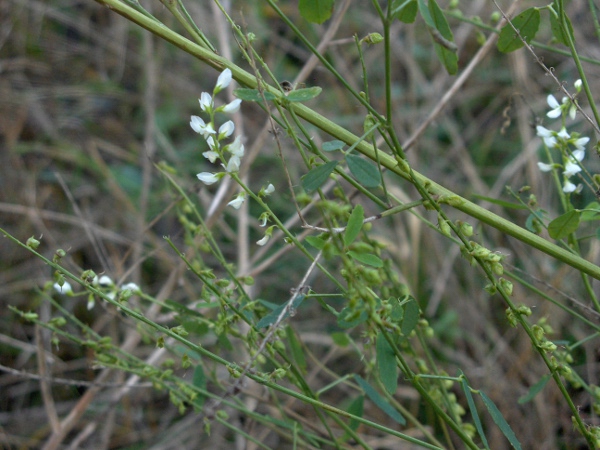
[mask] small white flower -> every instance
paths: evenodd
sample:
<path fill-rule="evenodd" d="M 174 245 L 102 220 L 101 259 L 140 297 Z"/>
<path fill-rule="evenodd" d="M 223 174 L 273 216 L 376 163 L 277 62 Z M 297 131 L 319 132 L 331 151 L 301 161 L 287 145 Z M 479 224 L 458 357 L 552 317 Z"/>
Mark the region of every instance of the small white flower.
<path fill-rule="evenodd" d="M 554 166 L 552 164 L 548 164 L 540 162 L 537 163 L 537 164 L 541 172 L 548 172 L 552 170 Z"/>
<path fill-rule="evenodd" d="M 191 116 L 190 127 L 196 132 L 202 135 L 206 140 L 211 134 L 215 134 L 215 131 L 211 123 L 206 124 L 203 119 L 197 116 Z"/>
<path fill-rule="evenodd" d="M 54 283 L 53 288 L 58 292 L 61 294 L 65 295 L 69 295 L 73 293 L 72 287 L 70 283 L 68 281 L 64 281 L 63 285 L 61 287 L 58 283 Z"/>
<path fill-rule="evenodd" d="M 214 90 L 214 94 L 216 94 L 227 87 L 230 83 L 232 79 L 232 73 L 230 69 L 226 68 L 219 76 Z"/>
<path fill-rule="evenodd" d="M 567 140 L 570 138 L 570 134 L 567 131 L 565 127 L 562 127 L 560 131 L 557 133 L 557 137 Z"/>
<path fill-rule="evenodd" d="M 571 105 L 569 109 L 569 115 L 572 121 L 573 120 L 574 120 L 576 116 L 577 109 L 575 103 L 571 103 Z"/>
<path fill-rule="evenodd" d="M 233 132 L 235 127 L 233 122 L 230 120 L 220 126 L 218 134 L 218 140 L 221 140 L 230 136 Z"/>
<path fill-rule="evenodd" d="M 568 161 L 566 165 L 565 164 L 565 169 L 563 173 L 564 176 L 568 178 L 580 172 L 581 168 L 577 162 L 572 161 Z"/>
<path fill-rule="evenodd" d="M 133 292 L 140 292 L 140 288 L 139 287 L 136 283 L 131 282 L 129 283 L 124 284 L 126 285 L 121 286 L 121 290 L 129 290 Z"/>
<path fill-rule="evenodd" d="M 573 157 L 576 161 L 580 161 L 579 162 L 583 160 L 585 155 L 585 150 L 581 149 L 578 149 L 572 152 L 572 159 Z"/>
<path fill-rule="evenodd" d="M 566 180 L 563 187 L 563 192 L 566 193 L 570 193 L 574 192 L 577 188 L 577 186 L 569 181 L 567 180 Z"/>
<path fill-rule="evenodd" d="M 562 106 L 551 93 L 547 98 L 547 102 L 551 109 L 552 110 L 547 113 L 548 118 L 555 118 L 559 117 L 562 113 Z"/>
<path fill-rule="evenodd" d="M 244 146 L 241 141 L 241 136 L 239 135 L 235 138 L 234 142 L 226 146 L 225 147 L 224 149 L 228 151 L 233 155 L 238 157 L 239 158 L 243 157 L 244 153 Z"/>
<path fill-rule="evenodd" d="M 203 153 L 203 156 L 207 159 L 212 163 L 216 163 L 214 162 L 219 158 L 219 154 L 217 152 L 213 151 L 207 151 Z"/>
<path fill-rule="evenodd" d="M 268 213 L 263 213 L 259 218 L 259 226 L 261 227 L 265 227 L 267 223 L 269 215 Z"/>
<path fill-rule="evenodd" d="M 224 106 L 218 108 L 217 111 L 222 111 L 222 112 L 231 114 L 236 112 L 240 109 L 240 105 L 242 101 L 241 99 L 236 99 Z"/>
<path fill-rule="evenodd" d="M 257 245 L 262 246 L 266 245 L 270 238 L 270 236 L 268 235 L 266 235 L 258 241 L 256 243 Z"/>
<path fill-rule="evenodd" d="M 574 86 L 576 90 L 578 93 L 581 92 L 582 85 L 582 81 L 583 80 L 579 79 L 574 83 Z"/>
<path fill-rule="evenodd" d="M 95 300 L 94 296 L 90 295 L 88 298 L 87 307 L 88 310 L 90 310 L 94 308 L 95 304 Z"/>
<path fill-rule="evenodd" d="M 197 173 L 197 178 L 204 183 L 204 184 L 209 185 L 216 183 L 222 177 L 218 176 L 221 174 L 215 174 L 207 172 Z"/>
<path fill-rule="evenodd" d="M 557 145 L 557 141 L 555 136 L 553 135 L 556 133 L 551 130 L 547 129 L 540 125 L 539 125 L 537 126 L 536 127 L 537 135 L 543 139 L 545 145 L 549 148 L 553 148 Z"/>
<path fill-rule="evenodd" d="M 212 109 L 212 103 L 213 103 L 211 95 L 206 92 L 202 92 L 199 102 L 202 110 L 208 112 Z"/>
<path fill-rule="evenodd" d="M 275 190 L 275 188 L 273 184 L 269 183 L 269 185 L 265 189 L 264 191 L 265 195 L 268 195 L 274 192 Z"/>
<path fill-rule="evenodd" d="M 584 146 L 589 142 L 590 138 L 586 137 L 581 137 L 583 138 L 576 139 L 573 143 L 577 150 L 575 151 L 584 151 Z M 578 160 L 581 161 L 581 159 Z"/>
<path fill-rule="evenodd" d="M 227 204 L 231 206 L 236 209 L 239 209 L 245 200 L 246 196 L 246 192 L 240 192 L 234 199 Z"/>
<path fill-rule="evenodd" d="M 227 173 L 238 172 L 240 167 L 240 159 L 237 155 L 232 155 L 228 162 L 226 167 L 225 168 Z"/>
<path fill-rule="evenodd" d="M 109 287 L 114 286 L 114 283 L 112 279 L 106 275 L 104 275 L 99 278 L 98 283 L 101 287 Z"/>

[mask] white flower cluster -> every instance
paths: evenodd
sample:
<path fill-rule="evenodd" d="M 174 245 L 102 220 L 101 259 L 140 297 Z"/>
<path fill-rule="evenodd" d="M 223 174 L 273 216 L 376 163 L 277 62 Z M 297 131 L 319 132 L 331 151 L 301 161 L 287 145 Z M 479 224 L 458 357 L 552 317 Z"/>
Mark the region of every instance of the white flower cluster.
<path fill-rule="evenodd" d="M 101 289 L 110 299 L 115 299 L 120 292 L 130 291 L 130 294 L 139 293 L 140 289 L 138 285 L 132 282 L 124 284 L 120 287 L 116 286 L 112 279 L 104 274 L 102 277 L 95 276 L 91 284 L 96 288 Z M 62 285 L 58 283 L 54 283 L 53 287 L 59 294 L 71 296 L 74 294 L 71 284 L 67 281 L 63 281 Z M 94 307 L 95 303 L 94 296 L 90 295 L 88 299 L 87 309 L 90 310 Z"/>
<path fill-rule="evenodd" d="M 244 154 L 244 147 L 241 136 L 237 136 L 232 143 L 224 145 L 222 141 L 230 137 L 234 131 L 234 123 L 230 120 L 221 125 L 216 132 L 215 127 L 215 116 L 217 112 L 228 113 L 235 113 L 240 109 L 241 100 L 237 99 L 223 106 L 215 107 L 213 97 L 227 87 L 232 82 L 232 73 L 230 69 L 225 69 L 218 77 L 212 96 L 208 92 L 203 92 L 199 100 L 200 106 L 203 111 L 209 114 L 210 119 L 208 123 L 198 116 L 191 116 L 190 127 L 205 139 L 210 149 L 202 155 L 212 163 L 219 161 L 226 172 L 202 172 L 197 174 L 197 178 L 205 184 L 210 185 L 215 183 L 228 174 L 233 174 L 239 171 L 241 160 Z M 243 189 L 227 204 L 238 210 L 245 201 L 247 194 Z M 270 183 L 259 191 L 258 197 L 265 197 L 273 193 L 276 188 Z M 265 236 L 256 243 L 259 245 L 265 245 L 271 237 L 274 227 L 269 227 L 266 231 Z M 265 212 L 259 218 L 261 228 L 266 226 L 270 214 Z"/>
<path fill-rule="evenodd" d="M 561 150 L 562 164 L 537 162 L 541 171 L 546 172 L 556 169 L 563 169 L 563 193 L 579 193 L 584 185 L 581 184 L 577 185 L 571 182 L 570 178 L 582 171 L 581 162 L 585 156 L 585 145 L 591 140 L 587 137 L 581 137 L 578 132 L 568 133 L 564 125 L 561 130 L 557 132 L 538 125 L 536 128 L 538 136 L 542 138 L 545 145 L 548 149 L 556 149 Z M 575 105 L 568 97 L 564 97 L 560 104 L 553 95 L 548 95 L 547 102 L 551 110 L 546 114 L 550 118 L 554 118 L 563 117 L 563 124 L 567 114 L 574 120 L 577 110 Z M 581 80 L 576 80 L 575 87 L 578 94 L 581 90 L 582 85 Z"/>
<path fill-rule="evenodd" d="M 244 154 L 244 146 L 242 142 L 242 137 L 238 135 L 232 143 L 223 146 L 223 141 L 232 135 L 235 128 L 234 123 L 230 120 L 221 125 L 216 132 L 215 127 L 215 115 L 219 112 L 232 114 L 240 109 L 241 100 L 237 99 L 223 106 L 215 107 L 213 97 L 227 87 L 232 82 L 232 74 L 230 69 L 225 69 L 218 77 L 212 96 L 208 92 L 203 92 L 199 100 L 200 106 L 203 111 L 209 114 L 210 118 L 208 123 L 198 116 L 191 116 L 190 126 L 194 131 L 203 136 L 210 149 L 202 155 L 212 163 L 220 161 L 225 171 L 216 173 L 202 172 L 197 174 L 198 179 L 207 185 L 215 184 L 228 173 L 234 173 L 239 171 L 241 160 Z M 247 193 L 241 192 L 228 204 L 239 210 L 245 199 Z"/>

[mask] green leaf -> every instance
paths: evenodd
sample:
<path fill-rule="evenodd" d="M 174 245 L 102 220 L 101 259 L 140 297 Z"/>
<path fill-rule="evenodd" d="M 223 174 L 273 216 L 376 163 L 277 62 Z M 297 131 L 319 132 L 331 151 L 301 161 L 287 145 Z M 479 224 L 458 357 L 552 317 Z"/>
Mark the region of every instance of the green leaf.
<path fill-rule="evenodd" d="M 498 199 L 477 194 L 473 194 L 473 197 L 487 202 L 501 206 L 506 208 L 523 210 L 528 208 L 521 204 Z"/>
<path fill-rule="evenodd" d="M 507 438 L 512 446 L 517 450 L 521 450 L 521 446 L 509 424 L 505 420 L 501 413 L 493 402 L 484 392 L 480 391 L 480 395 L 486 407 L 492 418 L 496 424 Z"/>
<path fill-rule="evenodd" d="M 346 161 L 353 176 L 365 187 L 371 188 L 379 186 L 381 182 L 381 176 L 376 166 L 357 155 L 346 155 Z"/>
<path fill-rule="evenodd" d="M 600 219 L 600 203 L 594 201 L 588 204 L 582 211 L 581 217 L 581 221 L 591 221 Z"/>
<path fill-rule="evenodd" d="M 415 21 L 418 9 L 418 5 L 416 0 L 395 0 L 392 5 L 392 16 L 396 18 L 400 21 L 404 23 L 412 23 Z"/>
<path fill-rule="evenodd" d="M 192 381 L 192 385 L 200 389 L 205 390 L 207 385 L 207 379 L 201 364 L 197 364 L 194 370 Z M 194 406 L 201 408 L 206 400 L 206 396 L 200 394 L 195 398 L 194 402 Z"/>
<path fill-rule="evenodd" d="M 319 188 L 326 181 L 337 165 L 339 161 L 330 161 L 313 169 L 303 176 L 301 177 L 302 181 L 302 186 L 307 192 L 311 192 Z"/>
<path fill-rule="evenodd" d="M 497 43 L 497 47 L 499 51 L 506 53 L 514 51 L 524 46 L 522 39 L 529 44 L 536 34 L 539 28 L 540 20 L 540 13 L 538 8 L 533 7 L 527 9 L 517 16 L 512 19 L 513 26 L 510 23 L 505 24 L 502 28 Z M 519 30 L 520 38 L 513 28 L 513 27 Z"/>
<path fill-rule="evenodd" d="M 262 101 L 263 98 L 258 90 L 256 89 L 239 88 L 234 90 L 234 95 L 238 98 L 245 101 Z M 268 102 L 277 98 L 275 95 L 267 91 L 263 91 L 264 97 Z"/>
<path fill-rule="evenodd" d="M 302 347 L 293 330 L 291 326 L 286 326 L 286 336 L 290 346 L 292 356 L 294 360 L 302 372 L 306 372 L 306 362 L 302 348 Z"/>
<path fill-rule="evenodd" d="M 359 253 L 354 251 L 350 251 L 346 253 L 352 258 L 362 264 L 363 264 L 378 268 L 383 267 L 383 262 L 380 258 L 375 255 L 364 253 Z"/>
<path fill-rule="evenodd" d="M 329 19 L 331 16 L 333 10 L 334 0 L 299 0 L 299 10 L 302 17 L 309 22 L 320 24 Z"/>
<path fill-rule="evenodd" d="M 553 11 L 549 11 L 550 15 L 550 22 L 551 30 L 552 34 L 557 41 L 565 46 L 569 46 L 569 42 L 563 28 L 559 17 L 557 17 Z M 572 24 L 568 16 L 565 14 L 564 16 L 567 28 L 567 32 L 570 36 L 574 44 L 575 41 Z M 555 0 L 553 7 L 555 12 L 560 10 L 559 6 Z"/>
<path fill-rule="evenodd" d="M 356 238 L 362 229 L 364 217 L 364 208 L 360 205 L 356 205 L 351 214 L 344 234 L 344 242 L 345 246 L 349 246 Z"/>
<path fill-rule="evenodd" d="M 402 425 L 406 424 L 405 418 L 384 399 L 368 382 L 358 375 L 354 374 L 354 379 L 365 392 L 368 398 L 385 413 L 395 421 Z"/>
<path fill-rule="evenodd" d="M 396 392 L 398 379 L 398 367 L 393 349 L 381 331 L 377 336 L 376 341 L 376 354 L 378 374 L 380 379 L 386 390 L 391 396 Z"/>
<path fill-rule="evenodd" d="M 342 141 L 338 140 L 331 140 L 333 141 L 324 142 L 322 146 L 323 151 L 328 152 L 339 150 L 341 150 L 345 145 L 346 144 Z"/>
<path fill-rule="evenodd" d="M 259 328 L 264 328 L 269 326 L 276 322 L 284 308 L 286 308 L 287 302 L 283 304 L 272 310 L 272 312 L 263 317 L 258 323 L 257 326 Z M 304 295 L 298 295 L 293 301 L 291 307 L 284 315 L 282 319 L 283 320 L 290 316 L 291 312 L 299 307 L 305 297 Z"/>
<path fill-rule="evenodd" d="M 420 310 L 417 301 L 411 296 L 409 296 L 409 300 L 404 304 L 404 311 L 402 324 L 401 329 L 403 335 L 408 336 L 413 331 L 417 324 L 419 319 L 420 314 Z"/>
<path fill-rule="evenodd" d="M 467 399 L 468 406 L 476 428 L 482 440 L 483 445 L 486 449 L 490 449 L 486 438 L 484 432 L 477 410 L 476 406 L 466 379 L 464 376 L 461 379 L 461 385 Z M 461 371 L 460 375 L 464 375 Z"/>
<path fill-rule="evenodd" d="M 326 241 L 318 237 L 314 236 L 307 236 L 305 239 L 309 244 L 310 245 L 318 250 L 322 250 L 324 247 L 326 243 Z"/>
<path fill-rule="evenodd" d="M 526 220 L 525 225 L 526 229 L 531 232 L 536 234 L 540 233 L 542 229 L 543 217 L 546 211 L 542 210 L 537 210 L 536 212 L 530 213 Z"/>
<path fill-rule="evenodd" d="M 435 28 L 435 24 L 431 16 L 430 11 L 427 5 L 424 0 L 418 0 L 418 7 L 419 11 L 425 22 L 427 26 L 431 28 Z"/>
<path fill-rule="evenodd" d="M 334 332 L 330 334 L 330 335 L 334 343 L 340 347 L 345 347 L 349 345 L 351 341 L 349 337 L 346 333 L 340 332 Z"/>
<path fill-rule="evenodd" d="M 528 402 L 532 400 L 545 386 L 551 378 L 551 374 L 546 374 L 536 383 L 532 386 L 527 393 L 519 398 L 518 401 L 519 404 L 523 404 Z"/>
<path fill-rule="evenodd" d="M 548 226 L 548 234 L 554 239 L 563 239 L 576 231 L 579 227 L 581 214 L 578 210 L 571 210 L 551 221 Z"/>
<path fill-rule="evenodd" d="M 288 101 L 293 102 L 302 102 L 307 101 L 316 97 L 322 92 L 322 88 L 317 86 L 317 87 L 306 88 L 302 89 L 297 89 L 289 92 L 286 97 Z"/>
<path fill-rule="evenodd" d="M 458 57 L 457 50 L 451 30 L 443 12 L 435 0 L 429 0 L 428 5 L 432 21 L 434 25 L 429 30 L 432 37 L 435 43 L 434 47 L 439 58 L 450 75 L 456 74 L 458 70 Z"/>
<path fill-rule="evenodd" d="M 359 417 L 363 417 L 364 409 L 364 395 L 360 395 L 355 399 L 352 402 L 348 407 L 347 412 L 354 415 Z M 360 422 L 355 419 L 351 419 L 349 423 L 349 428 L 355 432 L 360 424 Z"/>

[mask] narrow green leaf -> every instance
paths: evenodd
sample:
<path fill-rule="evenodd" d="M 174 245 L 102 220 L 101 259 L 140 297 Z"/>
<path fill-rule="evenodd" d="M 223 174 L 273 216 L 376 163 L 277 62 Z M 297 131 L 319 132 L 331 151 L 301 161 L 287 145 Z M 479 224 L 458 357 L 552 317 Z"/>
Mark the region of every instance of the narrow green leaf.
<path fill-rule="evenodd" d="M 347 410 L 347 412 L 354 415 L 362 418 L 364 411 L 364 395 L 360 395 L 352 401 Z M 351 419 L 349 423 L 349 428 L 355 432 L 360 424 L 360 422 L 355 419 Z"/>
<path fill-rule="evenodd" d="M 435 0 L 429 0 L 428 6 L 434 26 L 429 31 L 435 43 L 434 47 L 439 58 L 450 75 L 457 74 L 458 68 L 458 57 L 456 45 L 454 43 L 453 34 L 445 17 L 441 9 Z"/>
<path fill-rule="evenodd" d="M 405 336 L 409 336 L 416 326 L 418 322 L 420 314 L 420 310 L 417 301 L 411 296 L 409 301 L 404 304 L 404 315 L 401 327 L 402 334 Z"/>
<path fill-rule="evenodd" d="M 311 192 L 319 188 L 326 181 L 337 165 L 339 161 L 330 161 L 313 169 L 303 176 L 301 177 L 302 181 L 302 186 L 307 192 Z"/>
<path fill-rule="evenodd" d="M 302 347 L 293 330 L 291 326 L 286 326 L 286 336 L 290 346 L 292 356 L 297 365 L 302 371 L 302 372 L 306 372 L 306 362 L 302 348 Z"/>
<path fill-rule="evenodd" d="M 358 375 L 354 374 L 354 379 L 365 392 L 365 393 L 370 400 L 385 413 L 395 421 L 401 425 L 405 425 L 406 421 L 404 417 L 395 409 L 388 403 L 386 399 L 381 396 L 368 382 Z"/>
<path fill-rule="evenodd" d="M 245 101 L 262 101 L 263 98 L 258 90 L 256 89 L 239 88 L 234 90 L 234 95 L 238 98 Z M 268 102 L 277 98 L 275 95 L 267 91 L 263 91 L 264 97 Z"/>
<path fill-rule="evenodd" d="M 318 250 L 322 250 L 324 247 L 326 243 L 326 241 L 318 237 L 314 236 L 307 236 L 304 240 L 310 244 L 308 245 L 310 245 Z"/>
<path fill-rule="evenodd" d="M 396 392 L 398 379 L 398 368 L 394 352 L 384 335 L 380 332 L 377 336 L 376 341 L 376 356 L 378 373 L 379 377 L 387 392 L 392 395 Z"/>
<path fill-rule="evenodd" d="M 289 92 L 286 97 L 291 102 L 302 102 L 310 100 L 318 96 L 321 92 L 322 88 L 317 86 L 317 87 L 306 88 L 302 89 L 297 89 Z"/>
<path fill-rule="evenodd" d="M 357 155 L 350 155 L 346 155 L 346 161 L 351 172 L 358 182 L 359 182 L 364 186 L 369 188 L 378 187 L 381 183 L 381 176 L 376 166 Z"/>
<path fill-rule="evenodd" d="M 344 234 L 344 242 L 345 246 L 349 246 L 356 238 L 360 232 L 362 228 L 364 219 L 364 208 L 360 205 L 356 205 L 351 214 Z"/>
<path fill-rule="evenodd" d="M 515 450 L 521 450 L 521 446 L 509 424 L 506 421 L 499 410 L 493 402 L 484 392 L 480 391 L 480 395 L 486 407 L 492 418 L 496 424 L 507 438 Z"/>
<path fill-rule="evenodd" d="M 340 150 L 346 145 L 343 141 L 337 140 L 331 140 L 333 141 L 324 142 L 322 146 L 323 151 L 328 152 L 339 150 Z"/>
<path fill-rule="evenodd" d="M 360 263 L 374 267 L 378 268 L 383 267 L 383 262 L 380 258 L 375 255 L 364 253 L 360 253 L 353 251 L 349 251 L 347 254 L 352 258 Z"/>
<path fill-rule="evenodd" d="M 554 239 L 562 239 L 568 236 L 577 230 L 579 226 L 581 213 L 577 210 L 571 210 L 551 221 L 548 226 L 548 234 Z"/>
<path fill-rule="evenodd" d="M 265 316 L 257 323 L 257 327 L 260 328 L 268 327 L 269 326 L 276 322 L 279 316 L 286 306 L 287 302 L 276 308 L 270 313 Z M 291 311 L 297 309 L 304 299 L 306 297 L 303 295 L 299 295 L 293 300 L 292 304 L 291 309 L 287 311 L 284 315 L 282 320 L 283 320 L 290 316 Z"/>
<path fill-rule="evenodd" d="M 197 387 L 197 388 L 205 390 L 207 385 L 207 379 L 201 364 L 195 365 L 192 381 L 193 386 Z M 205 395 L 198 395 L 195 399 L 193 403 L 195 407 L 202 407 L 206 399 Z"/>
<path fill-rule="evenodd" d="M 482 440 L 484 447 L 489 450 L 489 445 L 486 438 L 477 410 L 472 394 L 465 377 L 461 378 L 461 385 L 467 401 L 471 415 L 477 431 Z"/>
<path fill-rule="evenodd" d="M 555 12 L 557 12 L 561 9 L 555 0 L 553 5 L 554 11 L 549 11 L 550 17 L 550 22 L 551 30 L 552 34 L 556 41 L 566 46 L 570 46 L 565 31 L 561 25 L 560 18 L 555 15 Z M 569 34 L 573 42 L 575 41 L 572 24 L 568 16 L 564 15 L 567 28 L 566 32 Z"/>
<path fill-rule="evenodd" d="M 299 0 L 299 10 L 302 17 L 309 22 L 320 24 L 329 19 L 331 16 L 333 10 L 334 0 Z"/>
<path fill-rule="evenodd" d="M 351 341 L 347 333 L 341 332 L 334 332 L 330 334 L 330 335 L 334 343 L 340 347 L 344 347 L 348 346 L 351 342 Z"/>
<path fill-rule="evenodd" d="M 499 51 L 506 53 L 514 51 L 524 46 L 522 39 L 529 44 L 536 34 L 539 28 L 540 20 L 540 13 L 538 8 L 533 7 L 527 9 L 517 16 L 512 19 L 513 27 L 509 22 L 502 27 L 497 43 L 497 47 Z M 520 36 L 514 31 L 513 26 L 519 31 Z"/>
<path fill-rule="evenodd" d="M 473 197 L 487 202 L 501 206 L 506 208 L 523 210 L 528 208 L 521 204 L 498 199 L 477 194 L 473 194 Z"/>
<path fill-rule="evenodd" d="M 519 404 L 523 404 L 528 402 L 532 400 L 545 386 L 551 378 L 551 374 L 546 374 L 536 383 L 532 386 L 527 393 L 519 398 L 518 401 Z"/>
<path fill-rule="evenodd" d="M 392 7 L 392 16 L 404 23 L 412 23 L 415 21 L 418 9 L 418 5 L 416 0 L 394 0 Z"/>

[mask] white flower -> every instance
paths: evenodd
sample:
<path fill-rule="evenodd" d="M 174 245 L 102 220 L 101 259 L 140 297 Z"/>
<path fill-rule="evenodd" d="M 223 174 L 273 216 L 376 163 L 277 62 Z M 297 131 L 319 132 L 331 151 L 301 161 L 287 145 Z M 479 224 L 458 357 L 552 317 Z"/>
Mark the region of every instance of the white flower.
<path fill-rule="evenodd" d="M 139 287 L 136 283 L 131 282 L 121 286 L 121 290 L 129 290 L 133 292 L 140 292 L 140 288 Z"/>
<path fill-rule="evenodd" d="M 559 117 L 562 113 L 562 106 L 551 93 L 547 98 L 547 102 L 551 109 L 552 110 L 547 113 L 548 118 L 555 118 Z"/>
<path fill-rule="evenodd" d="M 235 127 L 234 128 L 234 123 L 230 120 L 220 126 L 218 136 L 218 140 L 221 140 L 230 136 L 233 132 Z"/>
<path fill-rule="evenodd" d="M 101 287 L 110 287 L 114 286 L 114 283 L 111 278 L 106 275 L 104 275 L 99 278 L 98 283 Z"/>
<path fill-rule="evenodd" d="M 556 133 L 552 131 L 548 129 L 547 129 L 540 125 L 539 125 L 537 126 L 536 127 L 537 135 L 543 139 L 545 145 L 549 148 L 553 148 L 557 145 L 557 141 L 554 135 Z"/>
<path fill-rule="evenodd" d="M 216 163 L 214 162 L 219 158 L 219 154 L 217 152 L 213 151 L 207 151 L 202 154 L 202 155 L 212 163 Z"/>
<path fill-rule="evenodd" d="M 569 181 L 567 180 L 566 179 L 563 188 L 563 192 L 566 193 L 570 193 L 574 192 L 577 188 L 577 186 Z"/>
<path fill-rule="evenodd" d="M 197 116 L 191 116 L 190 127 L 196 132 L 203 135 L 206 140 L 211 134 L 215 134 L 215 131 L 211 123 L 206 124 L 203 119 Z"/>
<path fill-rule="evenodd" d="M 269 214 L 265 212 L 266 213 L 261 214 L 261 215 L 259 218 L 259 226 L 262 227 L 266 226 L 268 220 Z"/>
<path fill-rule="evenodd" d="M 275 190 L 273 184 L 269 183 L 269 185 L 264 190 L 264 194 L 267 195 L 268 195 L 274 192 Z"/>
<path fill-rule="evenodd" d="M 586 137 L 581 138 L 577 139 L 573 142 L 573 144 L 577 150 L 575 151 L 584 151 L 584 146 L 589 142 L 590 138 Z M 581 159 L 578 160 L 581 161 Z"/>
<path fill-rule="evenodd" d="M 58 292 L 61 294 L 65 295 L 69 295 L 73 293 L 72 287 L 70 283 L 68 281 L 64 281 L 63 285 L 61 286 L 60 287 L 59 283 L 54 283 L 53 288 Z"/>
<path fill-rule="evenodd" d="M 565 127 L 562 127 L 560 131 L 557 133 L 557 137 L 567 140 L 570 138 L 570 134 L 567 131 Z"/>
<path fill-rule="evenodd" d="M 240 163 L 240 159 L 237 155 L 232 155 L 228 162 L 226 167 L 225 168 L 227 173 L 230 173 L 239 171 Z"/>
<path fill-rule="evenodd" d="M 541 172 L 548 172 L 552 170 L 554 166 L 552 164 L 548 164 L 540 162 L 537 163 L 537 164 Z"/>
<path fill-rule="evenodd" d="M 265 235 L 263 238 L 256 242 L 258 244 L 256 245 L 262 246 L 266 245 L 270 238 L 270 235 Z"/>
<path fill-rule="evenodd" d="M 234 199 L 227 204 L 231 206 L 236 209 L 239 209 L 245 200 L 246 196 L 246 192 L 240 192 Z"/>
<path fill-rule="evenodd" d="M 231 114 L 236 112 L 240 109 L 241 99 L 236 99 L 224 106 L 218 108 L 217 111 L 222 111 L 222 112 Z"/>
<path fill-rule="evenodd" d="M 95 305 L 95 300 L 94 296 L 90 295 L 88 298 L 87 307 L 88 310 L 92 310 Z"/>
<path fill-rule="evenodd" d="M 244 155 L 244 146 L 241 141 L 241 136 L 239 135 L 235 138 L 234 142 L 224 147 L 224 149 L 230 152 L 231 154 L 240 158 Z"/>
<path fill-rule="evenodd" d="M 581 168 L 577 162 L 571 160 L 570 159 L 565 166 L 565 171 L 564 169 L 563 175 L 568 178 L 580 172 Z"/>
<path fill-rule="evenodd" d="M 215 174 L 207 172 L 197 173 L 197 178 L 204 183 L 204 184 L 209 185 L 216 183 L 221 178 L 220 173 Z"/>
<path fill-rule="evenodd" d="M 582 85 L 582 81 L 583 80 L 579 79 L 574 83 L 574 86 L 576 90 L 578 93 L 581 92 Z"/>
<path fill-rule="evenodd" d="M 227 87 L 230 83 L 232 79 L 232 73 L 230 69 L 226 68 L 219 76 L 214 90 L 214 94 L 216 94 Z"/>
<path fill-rule="evenodd" d="M 573 120 L 574 120 L 576 116 L 577 109 L 575 103 L 572 102 L 570 107 L 569 110 L 569 115 L 572 121 Z"/>
<path fill-rule="evenodd" d="M 208 112 L 212 109 L 212 99 L 211 95 L 206 92 L 202 92 L 201 97 L 199 100 L 200 105 L 202 110 Z"/>

